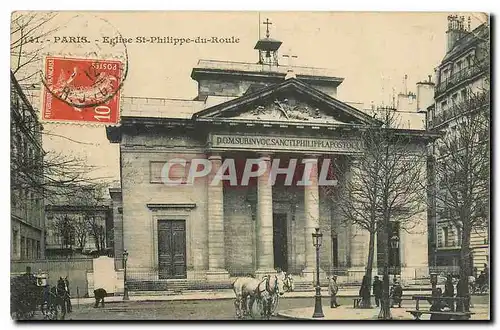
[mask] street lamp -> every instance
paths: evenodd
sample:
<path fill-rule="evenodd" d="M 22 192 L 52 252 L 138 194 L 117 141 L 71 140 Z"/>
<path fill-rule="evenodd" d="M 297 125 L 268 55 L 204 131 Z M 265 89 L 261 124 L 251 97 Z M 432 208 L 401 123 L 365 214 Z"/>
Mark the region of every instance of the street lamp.
<path fill-rule="evenodd" d="M 399 239 L 400 238 L 396 235 L 393 235 L 390 240 L 390 244 L 394 254 L 393 257 L 393 263 L 394 275 L 396 275 L 398 273 L 397 268 L 399 265 L 397 258 L 398 259 Z"/>
<path fill-rule="evenodd" d="M 321 247 L 323 234 L 320 232 L 318 226 L 312 234 L 313 240 L 313 244 L 316 249 L 316 282 L 315 307 L 314 312 L 312 318 L 323 318 L 324 316 L 322 308 L 322 302 L 320 282 L 319 267 L 319 248 Z"/>
<path fill-rule="evenodd" d="M 127 264 L 128 254 L 127 250 L 124 250 L 123 254 L 123 258 L 124 276 L 124 293 L 123 300 L 129 300 L 129 297 L 127 283 Z"/>

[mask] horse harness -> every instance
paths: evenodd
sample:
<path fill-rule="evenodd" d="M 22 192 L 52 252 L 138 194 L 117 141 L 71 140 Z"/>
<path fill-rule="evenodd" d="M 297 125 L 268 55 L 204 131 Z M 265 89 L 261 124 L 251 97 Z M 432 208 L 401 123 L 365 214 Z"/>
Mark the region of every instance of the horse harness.
<path fill-rule="evenodd" d="M 286 274 L 284 282 L 284 286 L 286 286 L 286 291 L 288 291 L 292 290 L 293 284 L 293 279 L 287 275 Z"/>
<path fill-rule="evenodd" d="M 272 295 L 272 293 L 277 291 L 278 289 L 278 280 L 277 275 L 274 275 L 275 279 L 275 283 L 273 288 L 270 287 L 270 276 L 267 276 L 258 284 L 256 289 L 255 290 L 256 296 L 260 299 L 262 295 L 262 292 L 267 291 L 268 293 Z M 263 283 L 266 282 L 264 291 L 260 291 L 260 287 L 262 283 Z"/>

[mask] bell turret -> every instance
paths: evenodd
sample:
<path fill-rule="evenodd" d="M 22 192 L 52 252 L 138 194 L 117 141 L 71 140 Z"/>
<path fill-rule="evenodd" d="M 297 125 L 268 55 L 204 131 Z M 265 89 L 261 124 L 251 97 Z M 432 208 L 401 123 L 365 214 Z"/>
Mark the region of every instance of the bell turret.
<path fill-rule="evenodd" d="M 259 40 L 256 44 L 254 48 L 259 51 L 259 59 L 258 63 L 261 64 L 273 65 L 278 66 L 278 50 L 283 42 L 270 38 L 269 27 L 272 24 L 267 17 L 265 22 L 262 23 L 266 25 L 266 37 Z"/>

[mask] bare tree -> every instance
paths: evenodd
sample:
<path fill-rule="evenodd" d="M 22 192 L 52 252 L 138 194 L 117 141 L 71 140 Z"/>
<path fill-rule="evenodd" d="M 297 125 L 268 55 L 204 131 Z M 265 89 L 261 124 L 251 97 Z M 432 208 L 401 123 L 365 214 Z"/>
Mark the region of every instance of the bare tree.
<path fill-rule="evenodd" d="M 104 191 L 107 186 L 107 183 L 100 183 L 95 185 L 82 187 L 82 189 L 73 197 L 74 205 L 77 205 L 81 207 L 81 216 L 83 220 L 82 230 L 86 229 L 88 236 L 86 237 L 91 237 L 94 241 L 95 247 L 98 252 L 100 252 L 105 249 L 106 245 L 105 238 L 105 218 L 106 214 L 104 214 L 104 218 L 101 217 L 102 207 L 106 205 L 106 201 L 104 197 Z"/>
<path fill-rule="evenodd" d="M 389 302 L 389 242 L 394 223 L 399 224 L 399 228 L 406 231 L 411 231 L 418 225 L 417 216 L 425 211 L 425 190 L 420 183 L 425 177 L 425 162 L 426 158 L 424 142 L 416 140 L 396 127 L 397 115 L 393 109 L 385 108 L 380 112 L 381 125 L 377 127 L 370 127 L 360 133 L 364 148 L 363 154 L 346 162 L 337 163 L 337 173 L 341 173 L 338 189 L 333 190 L 337 207 L 343 222 L 349 225 L 354 225 L 369 232 L 369 246 L 368 257 L 365 275 L 367 279 L 367 285 L 371 287 L 371 280 L 373 265 L 376 234 L 382 242 L 383 252 L 378 254 L 383 258 L 383 297 L 379 318 L 387 319 L 391 318 Z M 370 307 L 370 300 L 362 302 L 365 307 Z M 328 194 L 332 193 L 331 187 Z"/>
<path fill-rule="evenodd" d="M 437 186 L 436 197 L 437 211 L 441 218 L 448 219 L 453 223 L 456 228 L 461 228 L 460 274 L 463 279 L 471 275 L 472 261 L 470 246 L 471 233 L 475 230 L 488 230 L 489 207 L 490 151 L 489 127 L 490 123 L 490 96 L 488 91 L 480 91 L 476 93 L 470 92 L 466 100 L 450 109 L 449 113 L 451 117 L 455 118 L 456 124 L 453 129 L 437 142 L 438 157 L 435 166 Z"/>
<path fill-rule="evenodd" d="M 55 218 L 52 224 L 52 227 L 57 237 L 61 238 L 60 243 L 62 249 L 67 248 L 72 248 L 74 240 L 74 228 L 72 218 L 66 215 L 62 216 L 59 216 Z"/>
<path fill-rule="evenodd" d="M 472 232 L 489 232 L 490 168 L 490 40 L 489 25 L 487 21 L 470 33 L 470 47 L 475 47 L 475 55 L 471 59 L 470 66 L 466 68 L 468 77 L 474 78 L 474 82 L 465 88 L 464 98 L 436 116 L 433 120 L 438 129 L 445 133 L 433 146 L 435 159 L 432 160 L 436 178 L 435 189 L 431 190 L 431 198 L 435 200 L 436 210 L 440 218 L 449 220 L 456 228 L 460 228 L 460 276 L 463 281 L 472 275 L 473 260 L 470 245 Z M 467 292 L 459 292 L 461 296 L 470 294 Z M 468 289 L 468 285 L 462 285 L 463 290 Z"/>
<path fill-rule="evenodd" d="M 37 62 L 41 60 L 42 52 L 45 42 L 45 38 L 57 30 L 57 27 L 51 27 L 50 22 L 56 17 L 57 13 L 51 12 L 13 12 L 11 19 L 11 28 L 10 32 L 11 38 L 10 46 L 11 62 L 11 69 L 19 82 L 23 85 L 28 82 L 30 83 L 38 80 L 36 76 L 40 74 L 40 69 Z"/>
<path fill-rule="evenodd" d="M 57 216 L 52 225 L 56 235 L 66 242 L 70 232 L 71 234 L 71 246 L 65 246 L 73 248 L 73 246 L 82 251 L 84 250 L 89 240 L 92 239 L 95 246 L 95 250 L 99 252 L 103 251 L 106 247 L 106 216 L 108 215 L 109 201 L 104 197 L 105 192 L 104 188 L 109 185 L 105 182 L 98 182 L 100 183 L 81 185 L 73 188 L 71 194 L 64 196 L 61 195 L 56 203 L 59 207 L 54 208 L 64 215 Z"/>
<path fill-rule="evenodd" d="M 88 165 L 84 159 L 54 151 L 46 152 L 41 149 L 31 148 L 31 155 L 26 155 L 25 152 L 21 152 L 16 140 L 20 137 L 13 134 L 11 142 L 11 158 L 10 167 L 13 174 L 11 182 L 11 191 L 14 196 L 21 196 L 23 191 L 29 190 L 49 201 L 56 199 L 60 196 L 65 196 L 79 190 L 81 184 L 91 184 L 103 178 L 90 178 L 90 174 L 97 168 L 94 166 Z"/>
<path fill-rule="evenodd" d="M 74 230 L 77 248 L 78 247 L 82 252 L 85 247 L 87 242 L 88 234 L 88 226 L 85 217 L 81 216 L 77 216 L 73 221 Z"/>

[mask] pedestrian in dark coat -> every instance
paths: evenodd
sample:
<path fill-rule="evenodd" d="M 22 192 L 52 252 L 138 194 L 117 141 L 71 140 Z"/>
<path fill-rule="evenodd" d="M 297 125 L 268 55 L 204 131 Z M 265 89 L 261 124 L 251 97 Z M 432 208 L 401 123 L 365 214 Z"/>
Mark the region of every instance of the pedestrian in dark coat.
<path fill-rule="evenodd" d="M 436 299 L 434 299 L 432 304 L 430 308 L 430 311 L 439 311 L 441 312 L 446 311 L 450 311 L 450 309 L 447 303 L 440 299 L 438 299 L 442 296 L 442 292 L 441 288 L 437 288 L 436 293 Z M 430 320 L 450 320 L 452 316 L 448 315 L 441 315 L 431 314 Z"/>
<path fill-rule="evenodd" d="M 375 302 L 377 307 L 381 306 L 380 305 L 380 302 L 382 295 L 383 286 L 383 282 L 380 280 L 378 276 L 376 276 L 374 277 L 373 288 L 373 293 L 375 297 Z"/>
<path fill-rule="evenodd" d="M 401 285 L 397 279 L 395 279 L 394 282 L 392 289 L 392 301 L 391 306 L 392 308 L 393 304 L 397 304 L 400 309 L 401 307 L 403 291 L 403 290 Z"/>
<path fill-rule="evenodd" d="M 445 288 L 444 292 L 443 297 L 454 297 L 455 295 L 453 281 L 451 274 L 448 274 L 447 277 L 445 284 Z M 452 300 L 448 301 L 447 302 L 451 310 L 454 311 L 454 304 Z"/>
<path fill-rule="evenodd" d="M 102 288 L 97 288 L 99 289 L 94 290 L 95 303 L 94 308 L 97 308 L 99 304 L 100 301 L 101 303 L 103 308 L 105 305 L 104 298 L 105 298 L 107 294 L 106 290 Z"/>
<path fill-rule="evenodd" d="M 487 264 L 484 264 L 484 268 L 483 270 L 485 277 L 485 284 L 489 284 L 489 269 Z"/>
<path fill-rule="evenodd" d="M 359 296 L 360 296 L 362 300 L 359 307 L 362 308 L 370 308 L 371 289 L 369 285 L 369 281 L 367 276 L 363 276 L 361 287 L 359 291 Z"/>

